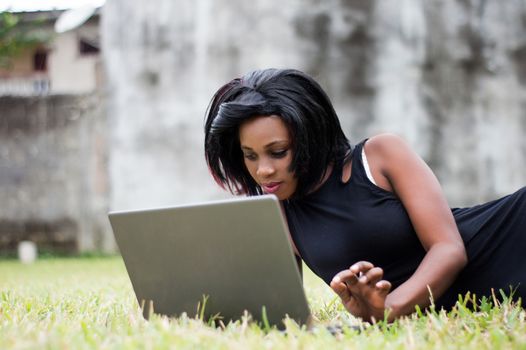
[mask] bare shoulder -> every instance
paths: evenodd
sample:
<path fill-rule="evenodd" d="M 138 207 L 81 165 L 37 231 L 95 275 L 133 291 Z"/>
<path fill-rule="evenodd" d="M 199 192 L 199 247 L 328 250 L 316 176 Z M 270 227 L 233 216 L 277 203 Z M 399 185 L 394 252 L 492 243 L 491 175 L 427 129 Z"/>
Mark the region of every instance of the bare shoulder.
<path fill-rule="evenodd" d="M 401 161 L 410 159 L 416 157 L 416 155 L 412 150 L 408 143 L 401 137 L 395 134 L 387 133 L 383 133 L 371 137 L 365 144 L 365 151 L 368 158 L 378 166 L 379 170 L 383 172 L 393 164 L 400 164 Z"/>
<path fill-rule="evenodd" d="M 401 137 L 395 134 L 389 133 L 383 133 L 370 137 L 365 145 L 366 152 L 387 154 L 394 153 L 401 151 L 405 151 L 410 149 L 408 143 Z"/>

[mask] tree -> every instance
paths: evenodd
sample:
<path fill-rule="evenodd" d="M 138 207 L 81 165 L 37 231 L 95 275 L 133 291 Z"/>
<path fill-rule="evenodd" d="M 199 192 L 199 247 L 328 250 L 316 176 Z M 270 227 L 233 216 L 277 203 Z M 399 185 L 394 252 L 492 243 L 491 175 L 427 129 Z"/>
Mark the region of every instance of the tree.
<path fill-rule="evenodd" d="M 12 59 L 19 55 L 24 50 L 38 45 L 45 44 L 49 39 L 32 31 L 33 28 L 41 22 L 39 21 L 33 21 L 26 23 L 22 23 L 18 14 L 5 11 L 0 13 L 0 68 L 10 68 L 12 64 Z"/>

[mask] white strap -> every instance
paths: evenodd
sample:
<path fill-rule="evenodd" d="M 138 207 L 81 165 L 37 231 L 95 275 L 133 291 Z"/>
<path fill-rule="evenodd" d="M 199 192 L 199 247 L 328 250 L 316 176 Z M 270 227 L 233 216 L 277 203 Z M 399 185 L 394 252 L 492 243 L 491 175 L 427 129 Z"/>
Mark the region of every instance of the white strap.
<path fill-rule="evenodd" d="M 372 176 L 367 159 L 365 153 L 364 146 L 361 153 L 363 165 L 367 176 L 370 181 L 375 185 L 377 184 Z"/>

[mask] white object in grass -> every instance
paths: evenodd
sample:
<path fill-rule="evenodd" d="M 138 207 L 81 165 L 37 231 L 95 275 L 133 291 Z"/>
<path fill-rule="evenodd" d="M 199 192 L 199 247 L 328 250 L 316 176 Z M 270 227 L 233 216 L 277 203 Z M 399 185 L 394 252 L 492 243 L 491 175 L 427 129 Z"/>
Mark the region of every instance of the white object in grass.
<path fill-rule="evenodd" d="M 35 243 L 30 241 L 21 241 L 18 245 L 18 256 L 20 261 L 25 264 L 29 264 L 32 263 L 36 260 L 37 256 L 37 247 Z"/>

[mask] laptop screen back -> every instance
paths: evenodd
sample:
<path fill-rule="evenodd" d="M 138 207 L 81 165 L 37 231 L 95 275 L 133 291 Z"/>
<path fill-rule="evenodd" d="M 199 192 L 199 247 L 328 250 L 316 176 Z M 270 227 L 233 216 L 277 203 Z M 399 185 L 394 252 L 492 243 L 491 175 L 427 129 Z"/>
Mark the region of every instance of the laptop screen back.
<path fill-rule="evenodd" d="M 263 307 L 269 323 L 279 325 L 286 315 L 301 323 L 307 323 L 310 314 L 297 267 L 288 238 L 287 231 L 276 196 L 266 196 L 235 198 L 231 200 L 168 208 L 109 213 L 109 217 L 116 239 L 140 306 L 145 305 L 144 313 L 146 317 L 151 312 L 174 316 L 184 313 L 191 317 L 197 314 L 197 305 L 207 298 L 204 313 L 205 318 L 218 314 L 225 320 L 239 319 L 246 309 L 256 320 L 263 320 Z M 153 310 L 148 309 L 153 303 Z"/>

